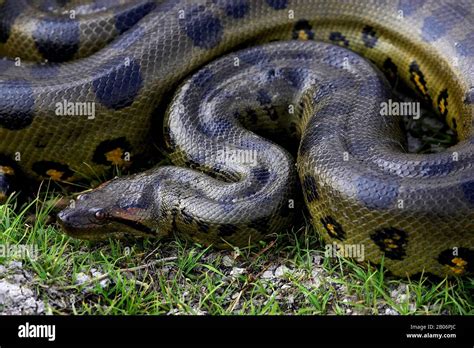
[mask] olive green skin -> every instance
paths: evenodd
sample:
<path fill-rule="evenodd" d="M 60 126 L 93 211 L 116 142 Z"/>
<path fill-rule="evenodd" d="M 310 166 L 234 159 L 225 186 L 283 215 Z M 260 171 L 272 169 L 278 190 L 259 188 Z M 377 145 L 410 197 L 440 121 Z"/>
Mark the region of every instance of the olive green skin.
<path fill-rule="evenodd" d="M 468 1 L 387 2 L 383 1 L 307 1 L 262 1 L 218 2 L 186 1 L 159 2 L 141 21 L 91 56 L 76 61 L 41 68 L 35 63 L 25 63 L 21 70 L 9 63 L 2 63 L 0 91 L 14 101 L 22 97 L 33 102 L 4 103 L 0 126 L 0 153 L 9 158 L 21 153 L 20 169 L 31 178 L 46 177 L 71 182 L 83 176 L 103 173 L 111 164 L 126 165 L 150 149 L 150 138 L 169 101 L 166 97 L 182 83 L 164 117 L 164 132 L 171 159 L 176 166 L 187 166 L 197 170 L 174 167 L 155 168 L 128 178 L 118 178 L 87 194 L 59 215 L 66 232 L 76 237 L 94 239 L 122 233 L 161 237 L 174 231 L 202 243 L 224 247 L 228 245 L 247 245 L 289 226 L 296 194 L 293 182 L 298 175 L 314 227 L 328 243 L 364 247 L 364 260 L 381 263 L 395 275 L 406 276 L 424 271 L 440 275 L 464 275 L 474 268 L 474 239 L 473 62 L 474 5 Z M 459 136 L 459 144 L 443 152 L 429 155 L 405 154 L 397 120 L 380 116 L 380 104 L 391 98 L 386 80 L 352 52 L 320 44 L 275 44 L 251 51 L 234 51 L 238 47 L 290 39 L 327 42 L 352 50 L 376 64 L 392 84 L 400 79 L 420 94 Z M 301 140 L 295 168 L 291 156 L 280 147 L 246 130 L 271 131 Z M 95 102 L 95 118 L 58 116 L 55 106 L 63 101 Z M 289 64 L 300 62 L 307 77 L 316 66 L 315 81 L 295 80 L 284 72 L 298 70 Z M 254 154 L 254 163 L 244 163 L 226 155 L 244 150 Z M 228 52 L 233 52 L 193 75 L 203 65 Z M 274 71 L 283 71 L 273 83 L 264 80 Z M 26 115 L 21 123 L 15 113 Z M 256 100 L 259 89 L 265 97 Z M 292 91 L 294 82 L 301 92 Z"/>

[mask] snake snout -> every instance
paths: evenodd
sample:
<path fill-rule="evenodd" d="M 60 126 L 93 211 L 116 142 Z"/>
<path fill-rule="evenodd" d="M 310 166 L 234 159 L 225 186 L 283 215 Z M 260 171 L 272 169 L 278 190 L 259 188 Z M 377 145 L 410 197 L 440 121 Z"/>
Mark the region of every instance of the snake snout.
<path fill-rule="evenodd" d="M 104 232 L 99 232 L 100 230 L 87 218 L 87 214 L 85 214 L 81 211 L 76 210 L 72 208 L 67 208 L 58 213 L 57 220 L 66 234 L 72 237 L 81 239 L 96 240 L 104 239 L 105 237 Z"/>

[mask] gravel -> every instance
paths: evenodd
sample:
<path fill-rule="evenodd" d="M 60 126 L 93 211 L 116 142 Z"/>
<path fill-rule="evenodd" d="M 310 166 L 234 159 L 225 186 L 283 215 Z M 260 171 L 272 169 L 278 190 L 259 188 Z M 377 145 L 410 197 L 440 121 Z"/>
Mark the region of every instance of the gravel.
<path fill-rule="evenodd" d="M 39 299 L 34 291 L 28 287 L 28 283 L 33 277 L 30 273 L 24 270 L 21 262 L 17 261 L 12 261 L 5 266 L 0 266 L 0 314 L 5 315 L 37 315 L 45 313 L 45 305 L 43 301 Z"/>

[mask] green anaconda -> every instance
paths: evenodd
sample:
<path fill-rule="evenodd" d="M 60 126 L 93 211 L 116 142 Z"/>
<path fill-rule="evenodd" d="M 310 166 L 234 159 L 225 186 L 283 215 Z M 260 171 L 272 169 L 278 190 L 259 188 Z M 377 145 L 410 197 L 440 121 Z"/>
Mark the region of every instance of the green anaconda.
<path fill-rule="evenodd" d="M 162 237 L 174 232 L 200 242 L 220 247 L 248 245 L 288 227 L 294 214 L 298 177 L 315 230 L 329 243 L 363 246 L 365 259 L 383 265 L 395 275 L 404 276 L 424 271 L 439 275 L 460 275 L 474 272 L 474 2 L 467 0 L 436 1 L 432 0 L 207 0 L 171 1 L 0 0 L 0 74 L 0 188 L 5 196 L 18 171 L 26 178 L 73 182 L 84 176 L 102 175 L 111 165 L 127 165 L 150 151 L 154 137 L 165 140 L 173 166 L 160 166 L 126 177 L 116 178 L 81 196 L 58 216 L 66 232 L 76 238 L 97 239 L 123 234 Z M 422 155 L 407 152 L 391 89 L 398 80 L 412 88 L 457 135 L 459 142 L 443 152 Z M 283 139 L 299 144 L 296 160 L 275 141 Z"/>

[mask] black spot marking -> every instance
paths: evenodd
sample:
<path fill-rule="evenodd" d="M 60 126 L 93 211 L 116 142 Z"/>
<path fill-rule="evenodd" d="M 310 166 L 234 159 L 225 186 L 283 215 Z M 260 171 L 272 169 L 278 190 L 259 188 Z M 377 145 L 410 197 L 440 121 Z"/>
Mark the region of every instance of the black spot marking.
<path fill-rule="evenodd" d="M 11 29 L 14 23 L 17 18 L 22 12 L 22 10 L 20 6 L 15 5 L 14 1 L 4 1 L 0 6 L 0 43 L 6 43 L 10 37 Z"/>
<path fill-rule="evenodd" d="M 256 219 L 248 224 L 249 227 L 265 233 L 267 233 L 269 229 L 270 225 L 271 218 L 269 217 L 263 217 Z"/>
<path fill-rule="evenodd" d="M 383 71 L 389 82 L 392 87 L 396 85 L 398 81 L 398 67 L 393 62 L 389 56 L 384 62 L 383 65 Z"/>
<path fill-rule="evenodd" d="M 171 214 L 172 214 L 171 231 L 173 233 L 178 230 L 176 219 L 177 219 L 178 211 L 177 209 L 173 209 Z"/>
<path fill-rule="evenodd" d="M 242 18 L 248 13 L 249 9 L 249 4 L 248 0 L 214 0 L 225 12 L 226 16 L 232 17 L 236 19 L 238 19 Z"/>
<path fill-rule="evenodd" d="M 365 46 L 371 48 L 375 47 L 376 43 L 377 43 L 378 39 L 376 36 L 376 32 L 372 26 L 365 26 L 362 31 L 362 39 L 363 41 Z"/>
<path fill-rule="evenodd" d="M 331 32 L 329 38 L 332 41 L 336 43 L 340 43 L 345 47 L 349 47 L 349 42 L 343 34 L 339 32 Z"/>
<path fill-rule="evenodd" d="M 424 75 L 421 70 L 417 62 L 413 61 L 410 65 L 409 69 L 410 75 L 410 79 L 414 85 L 416 89 L 431 106 L 431 98 L 429 95 L 429 93 L 426 81 Z"/>
<path fill-rule="evenodd" d="M 208 91 L 211 87 L 215 85 L 214 80 L 214 74 L 211 70 L 207 68 L 204 68 L 198 72 L 196 76 L 192 78 L 192 83 L 197 87 L 204 90 L 204 91 Z"/>
<path fill-rule="evenodd" d="M 230 236 L 234 234 L 238 231 L 238 227 L 232 224 L 222 224 L 218 229 L 218 235 L 222 237 L 225 237 Z"/>
<path fill-rule="evenodd" d="M 441 91 L 438 97 L 437 101 L 438 109 L 441 115 L 442 116 L 443 116 L 445 120 L 448 113 L 448 93 L 447 89 L 443 89 L 445 90 Z"/>
<path fill-rule="evenodd" d="M 292 32 L 292 39 L 307 40 L 313 40 L 314 38 L 314 33 L 310 24 L 307 20 L 299 20 L 295 25 Z"/>
<path fill-rule="evenodd" d="M 222 38 L 223 34 L 223 27 L 219 18 L 218 18 L 211 13 L 206 11 L 205 6 L 198 6 L 191 10 L 189 17 L 184 22 L 183 20 L 184 29 L 187 35 L 193 42 L 195 46 L 205 49 L 210 49 L 218 45 Z"/>
<path fill-rule="evenodd" d="M 269 104 L 272 102 L 272 99 L 268 92 L 263 89 L 259 89 L 257 92 L 257 100 L 260 104 L 264 105 Z"/>
<path fill-rule="evenodd" d="M 313 202 L 315 200 L 319 199 L 319 196 L 317 188 L 316 180 L 310 175 L 305 175 L 304 179 L 303 180 L 303 185 L 304 191 L 306 198 L 309 203 Z"/>
<path fill-rule="evenodd" d="M 16 192 L 22 194 L 17 198 L 21 199 L 26 198 L 22 196 L 27 195 L 30 190 L 28 183 L 28 178 L 21 172 L 17 162 L 11 159 L 10 157 L 0 154 L 0 203 L 3 203 L 11 193 Z"/>
<path fill-rule="evenodd" d="M 71 60 L 79 49 L 80 39 L 80 34 L 79 23 L 77 20 L 68 18 L 60 18 L 44 19 L 39 22 L 33 34 L 36 46 L 38 50 L 44 58 L 51 62 L 61 62 Z"/>
<path fill-rule="evenodd" d="M 30 82 L 25 80 L 17 79 L 15 80 L 10 80 L 0 81 L 0 126 L 10 130 L 17 130 L 24 129 L 32 123 L 34 118 L 34 104 L 33 89 Z"/>
<path fill-rule="evenodd" d="M 293 136 L 299 133 L 298 132 L 297 126 L 295 122 L 290 122 L 289 126 L 288 130 L 289 128 L 289 133 Z"/>
<path fill-rule="evenodd" d="M 408 242 L 406 232 L 396 228 L 391 227 L 389 228 L 384 228 L 376 231 L 370 235 L 371 238 L 374 242 L 385 254 L 388 258 L 396 260 L 401 260 L 407 255 L 405 250 Z"/>
<path fill-rule="evenodd" d="M 183 222 L 186 224 L 193 224 L 191 223 L 195 220 L 194 219 L 191 215 L 186 212 L 184 208 L 182 210 L 181 208 L 182 219 L 183 217 Z"/>
<path fill-rule="evenodd" d="M 135 24 L 152 10 L 155 8 L 156 4 L 152 1 L 140 4 L 137 6 L 120 13 L 115 16 L 115 26 L 118 32 L 121 34 L 135 25 Z"/>
<path fill-rule="evenodd" d="M 331 238 L 335 238 L 341 240 L 342 242 L 345 238 L 346 234 L 342 227 L 342 225 L 337 222 L 334 218 L 330 216 L 326 216 L 326 217 L 320 219 L 320 221 L 323 225 Z"/>
<path fill-rule="evenodd" d="M 140 66 L 138 62 L 128 57 L 116 57 L 99 68 L 101 69 L 96 73 L 99 77 L 93 80 L 93 85 L 95 93 L 100 103 L 108 108 L 118 110 L 130 106 L 135 99 L 143 84 L 143 81 L 140 70 Z"/>
<path fill-rule="evenodd" d="M 199 231 L 203 233 L 207 233 L 209 230 L 209 225 L 205 222 L 198 220 L 196 220 L 197 228 L 198 226 Z"/>
<path fill-rule="evenodd" d="M 471 90 L 467 92 L 466 93 L 464 101 L 464 104 L 471 105 L 469 104 L 474 104 L 474 87 L 471 87 Z"/>
<path fill-rule="evenodd" d="M 264 185 L 269 181 L 270 177 L 270 173 L 268 169 L 266 168 L 261 168 L 255 167 L 251 169 L 251 175 L 253 176 L 257 179 L 260 184 Z"/>
<path fill-rule="evenodd" d="M 440 253 L 438 257 L 438 262 L 449 267 L 452 272 L 457 275 L 463 275 L 467 273 L 474 273 L 474 250 L 462 247 L 456 250 L 454 249 L 447 249 Z"/>
<path fill-rule="evenodd" d="M 267 106 L 263 108 L 264 111 L 272 121 L 277 121 L 279 117 L 279 116 L 276 110 L 273 106 Z"/>
<path fill-rule="evenodd" d="M 474 180 L 471 179 L 461 184 L 461 190 L 463 191 L 465 199 L 469 202 L 474 205 Z"/>
<path fill-rule="evenodd" d="M 284 202 L 281 207 L 280 212 L 280 216 L 284 217 L 284 218 L 288 217 L 293 209 L 290 209 L 289 204 L 289 202 Z"/>
<path fill-rule="evenodd" d="M 434 283 L 438 283 L 442 281 L 442 278 L 430 272 L 424 271 L 423 272 L 419 272 L 409 275 L 409 279 L 412 280 L 420 280 L 425 279 L 434 284 Z"/>
<path fill-rule="evenodd" d="M 266 0 L 267 4 L 273 8 L 277 10 L 285 9 L 288 5 L 288 1 L 286 0 Z"/>
<path fill-rule="evenodd" d="M 125 137 L 115 138 L 117 139 L 106 140 L 100 143 L 97 147 L 95 151 L 92 159 L 95 163 L 99 164 L 108 165 L 115 164 L 111 159 L 109 154 L 113 151 L 118 150 L 122 152 L 121 156 L 116 160 L 120 159 L 125 160 L 125 156 L 126 152 L 131 153 L 132 148 L 130 144 Z"/>
<path fill-rule="evenodd" d="M 52 178 L 56 180 L 66 180 L 73 176 L 73 172 L 67 165 L 56 162 L 50 161 L 41 161 L 35 162 L 32 166 L 33 171 L 34 171 L 40 176 L 47 178 Z"/>
<path fill-rule="evenodd" d="M 0 155 L 0 174 L 3 175 L 9 176 L 13 176 L 16 171 L 17 173 L 18 168 L 17 163 L 10 158 L 4 155 Z"/>
<path fill-rule="evenodd" d="M 258 122 L 258 118 L 257 114 L 253 108 L 247 107 L 245 110 L 245 112 L 247 115 L 249 119 L 252 124 L 256 124 Z"/>
<path fill-rule="evenodd" d="M 304 70 L 296 69 L 288 69 L 283 71 L 282 75 L 290 84 L 292 86 L 299 90 L 303 86 L 305 81 L 306 81 L 307 75 L 302 71 Z"/>

